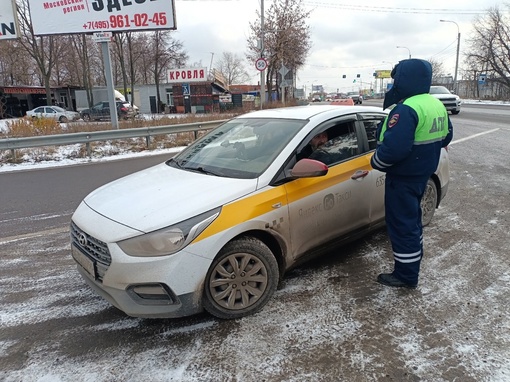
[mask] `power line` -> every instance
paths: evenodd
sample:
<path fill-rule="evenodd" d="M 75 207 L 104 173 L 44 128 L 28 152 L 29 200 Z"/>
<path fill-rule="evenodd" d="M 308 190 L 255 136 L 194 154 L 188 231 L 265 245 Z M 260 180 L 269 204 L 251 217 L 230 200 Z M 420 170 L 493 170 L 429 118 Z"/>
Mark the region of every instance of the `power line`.
<path fill-rule="evenodd" d="M 369 6 L 346 4 L 330 3 L 318 1 L 304 1 L 305 5 L 328 8 L 334 8 L 357 11 L 368 12 L 393 13 L 404 13 L 427 14 L 444 14 L 467 15 L 475 15 L 485 13 L 487 10 L 477 9 L 463 9 L 427 8 L 420 8 L 410 7 L 406 8 L 402 7 L 385 7 Z"/>

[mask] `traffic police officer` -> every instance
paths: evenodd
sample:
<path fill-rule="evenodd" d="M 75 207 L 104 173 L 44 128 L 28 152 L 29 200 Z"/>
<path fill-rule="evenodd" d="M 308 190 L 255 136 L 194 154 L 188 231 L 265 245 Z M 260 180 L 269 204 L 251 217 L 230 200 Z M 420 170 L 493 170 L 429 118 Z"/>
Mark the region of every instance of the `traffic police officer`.
<path fill-rule="evenodd" d="M 423 255 L 423 241 L 420 203 L 428 180 L 438 167 L 441 148 L 447 146 L 452 139 L 453 129 L 447 111 L 441 102 L 429 94 L 432 76 L 432 68 L 430 62 L 419 59 L 407 59 L 399 62 L 392 70 L 391 76 L 394 80 L 393 86 L 386 94 L 383 105 L 384 109 L 396 104 L 382 124 L 377 129 L 378 146 L 371 160 L 372 167 L 386 173 L 385 196 L 386 223 L 394 257 L 394 271 L 390 273 L 381 273 L 376 281 L 387 286 L 417 288 L 421 260 Z"/>

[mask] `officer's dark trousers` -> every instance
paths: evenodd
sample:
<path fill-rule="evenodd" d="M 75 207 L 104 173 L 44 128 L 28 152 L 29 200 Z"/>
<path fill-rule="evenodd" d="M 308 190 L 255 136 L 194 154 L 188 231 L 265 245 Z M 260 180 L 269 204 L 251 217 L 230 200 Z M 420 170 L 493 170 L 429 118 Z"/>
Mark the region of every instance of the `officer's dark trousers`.
<path fill-rule="evenodd" d="M 386 178 L 385 187 L 385 209 L 387 229 L 391 241 L 394 258 L 394 276 L 402 281 L 411 285 L 417 285 L 423 251 L 423 244 L 420 202 L 428 180 L 413 182 L 400 179 L 396 179 L 388 174 Z"/>

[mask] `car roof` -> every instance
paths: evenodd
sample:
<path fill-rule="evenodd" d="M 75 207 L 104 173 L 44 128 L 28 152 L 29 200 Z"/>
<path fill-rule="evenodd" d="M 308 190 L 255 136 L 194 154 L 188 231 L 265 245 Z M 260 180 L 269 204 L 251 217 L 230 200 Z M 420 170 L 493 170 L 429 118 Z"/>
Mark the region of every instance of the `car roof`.
<path fill-rule="evenodd" d="M 382 107 L 368 106 L 320 105 L 308 105 L 306 106 L 299 106 L 269 109 L 255 111 L 236 117 L 239 118 L 270 118 L 293 119 L 306 120 L 322 114 L 326 115 L 330 114 L 333 116 L 338 116 L 364 112 L 383 112 Z"/>

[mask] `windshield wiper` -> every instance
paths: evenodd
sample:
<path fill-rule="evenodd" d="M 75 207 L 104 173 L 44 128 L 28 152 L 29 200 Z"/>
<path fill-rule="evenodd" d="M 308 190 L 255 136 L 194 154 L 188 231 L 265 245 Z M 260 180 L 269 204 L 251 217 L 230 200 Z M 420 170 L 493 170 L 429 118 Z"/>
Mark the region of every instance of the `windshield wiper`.
<path fill-rule="evenodd" d="M 183 166 L 179 168 L 181 168 L 185 170 L 188 170 L 204 174 L 218 176 L 223 176 L 222 174 L 208 170 L 207 170 L 200 166 L 198 167 L 185 167 Z"/>
<path fill-rule="evenodd" d="M 170 158 L 167 162 L 167 163 L 171 163 L 177 167 L 178 168 L 182 168 L 182 163 L 178 161 L 173 158 Z"/>

